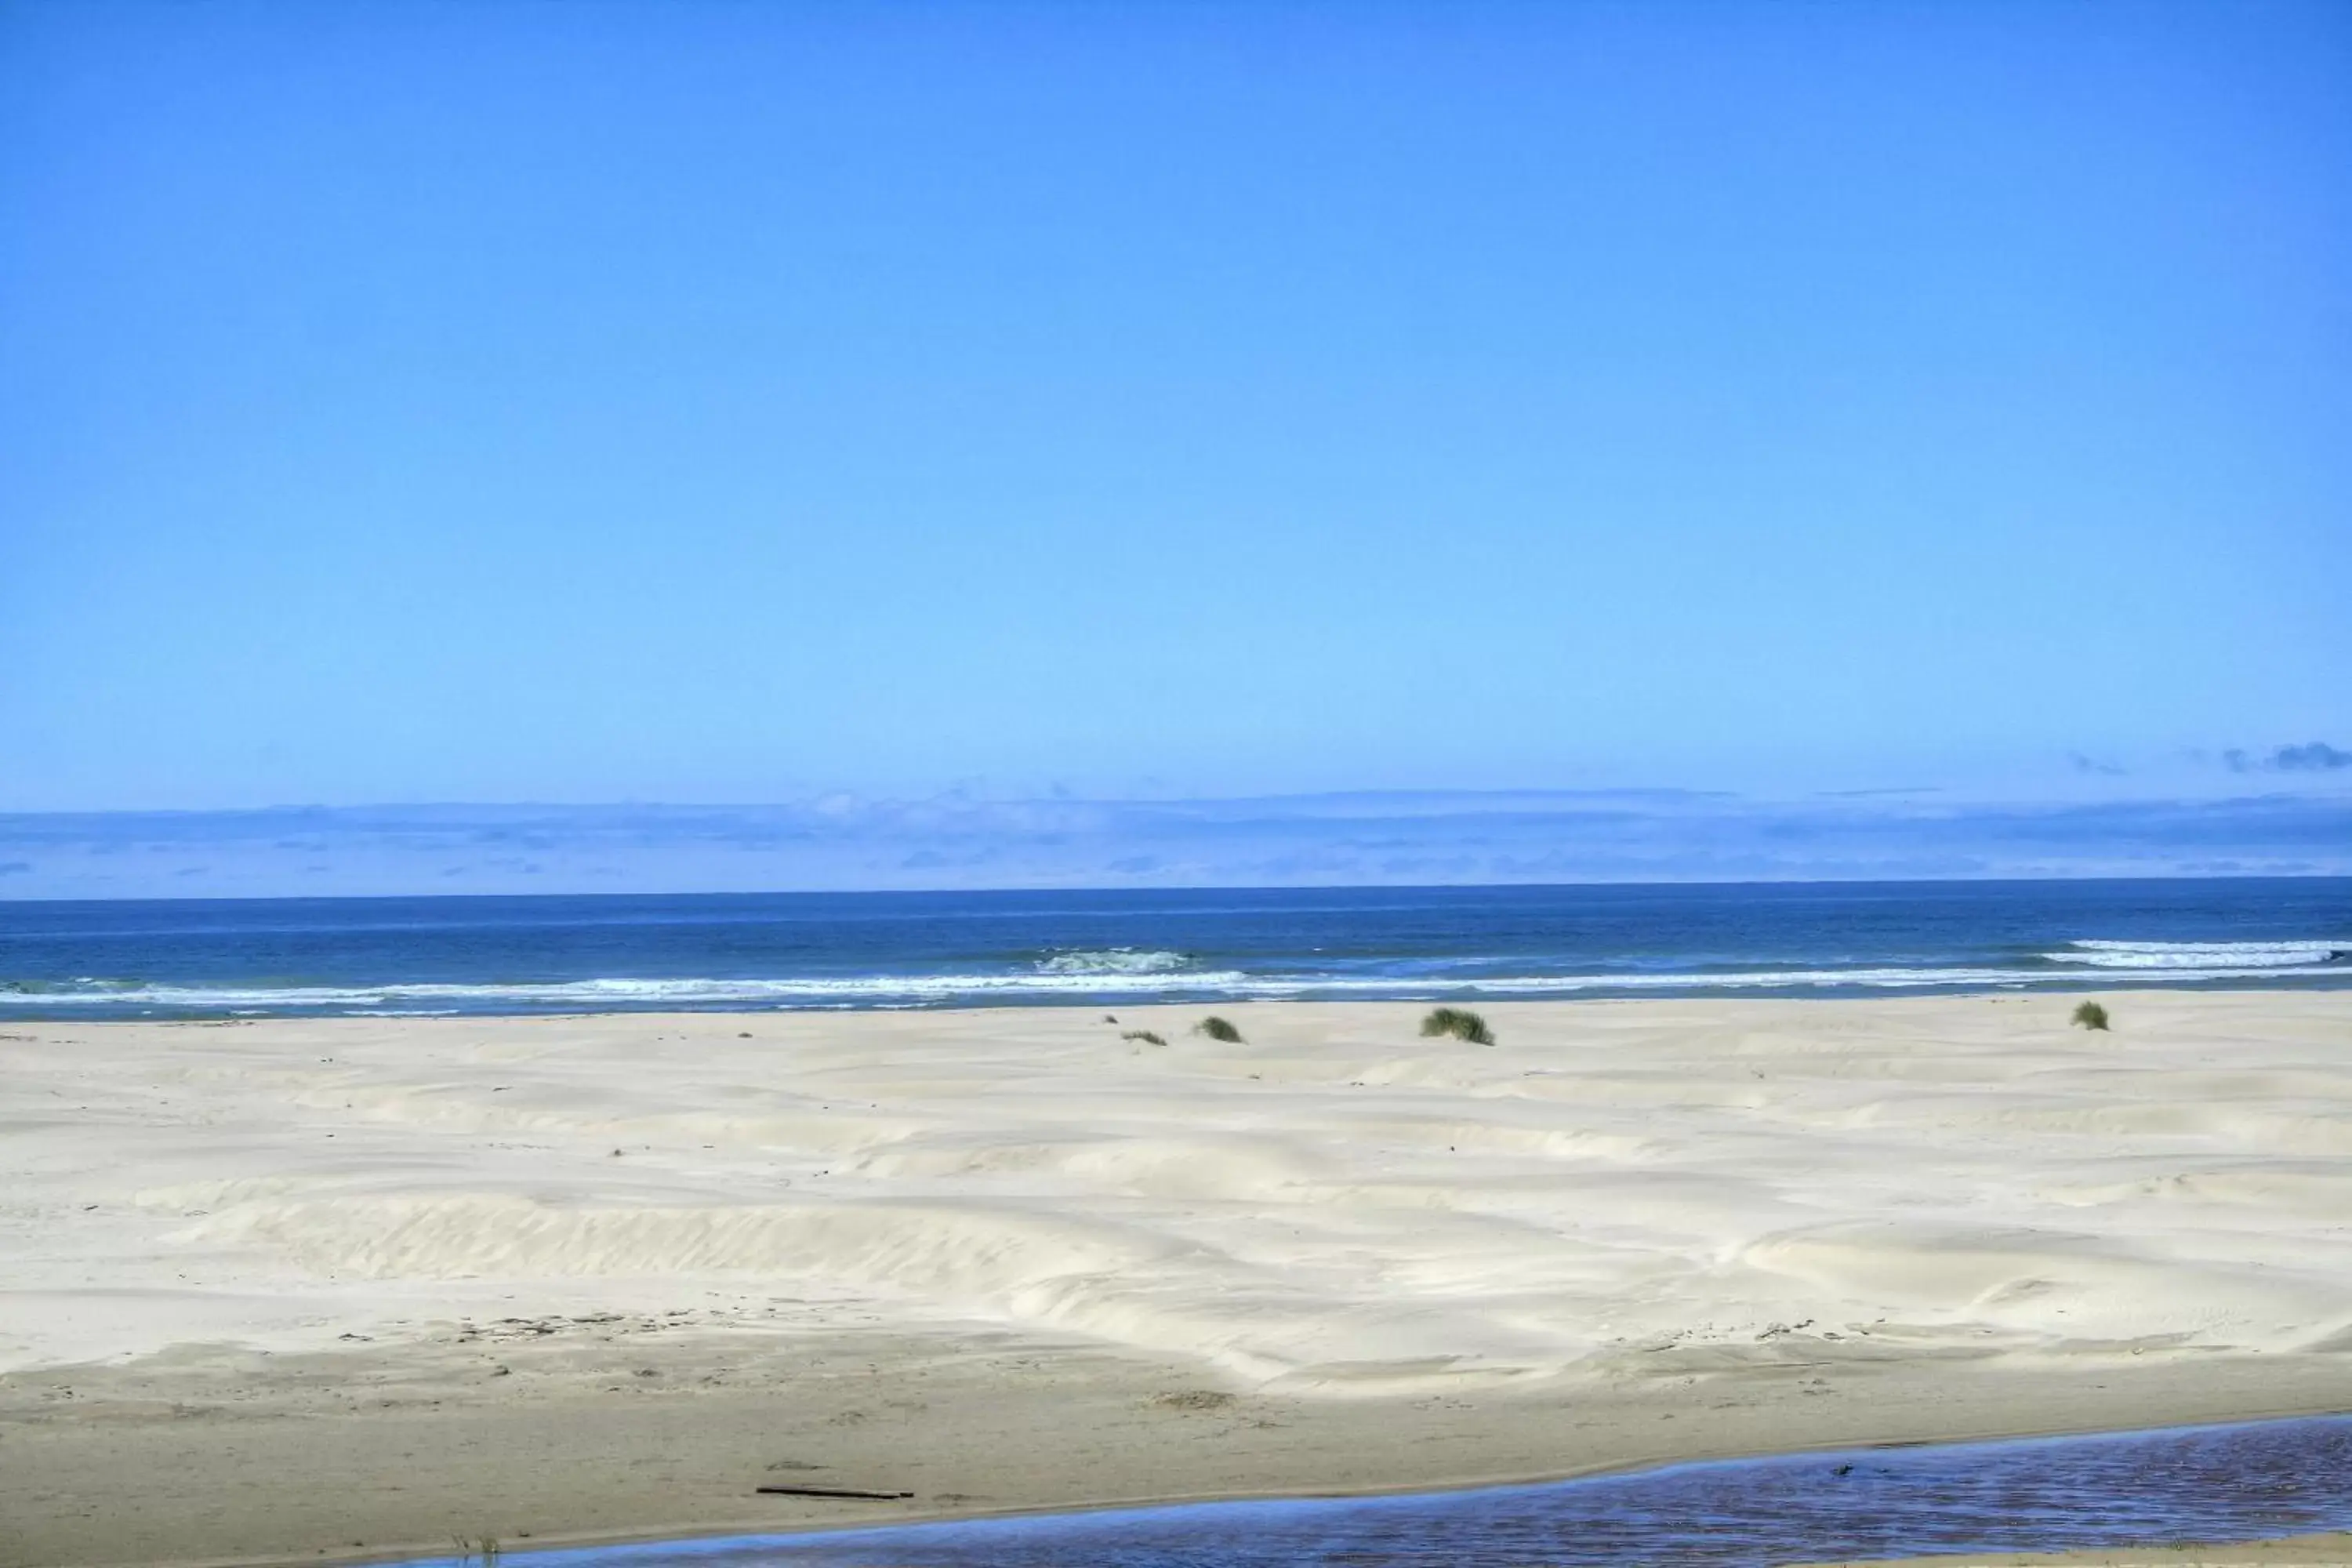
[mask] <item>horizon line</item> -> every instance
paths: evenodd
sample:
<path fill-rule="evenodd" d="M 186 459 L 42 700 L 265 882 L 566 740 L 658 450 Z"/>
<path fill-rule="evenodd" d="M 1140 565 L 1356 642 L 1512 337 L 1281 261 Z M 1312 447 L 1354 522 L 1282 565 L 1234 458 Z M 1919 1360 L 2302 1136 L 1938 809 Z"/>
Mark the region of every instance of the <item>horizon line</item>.
<path fill-rule="evenodd" d="M 1093 894 L 1141 896 L 1252 892 L 1320 893 L 1391 893 L 1452 891 L 1517 892 L 1606 888 L 1687 889 L 1780 887 L 1994 886 L 2006 884 L 2270 881 L 2352 881 L 2352 871 L 2313 870 L 2276 872 L 2189 872 L 1915 877 L 1765 877 L 1737 879 L 1596 879 L 1554 882 L 1280 883 L 1081 885 L 842 889 L 782 887 L 757 890 L 679 889 L 561 892 L 495 891 L 386 894 L 369 893 L 142 895 L 15 898 L 0 893 L 0 905 L 134 903 L 390 902 L 607 899 L 916 898 Z"/>

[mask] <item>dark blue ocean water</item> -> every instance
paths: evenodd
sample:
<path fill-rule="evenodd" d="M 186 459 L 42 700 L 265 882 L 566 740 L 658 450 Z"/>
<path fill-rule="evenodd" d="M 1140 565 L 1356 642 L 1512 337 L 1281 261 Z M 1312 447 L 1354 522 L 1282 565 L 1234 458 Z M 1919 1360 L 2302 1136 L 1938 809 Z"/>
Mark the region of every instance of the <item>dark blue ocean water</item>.
<path fill-rule="evenodd" d="M 523 1013 L 627 1009 L 910 1006 L 1307 997 L 1523 997 L 1726 991 L 1797 994 L 2110 984 L 2352 984 L 2352 879 L 2251 879 L 472 898 L 0 903 L 0 1017 L 390 1013 Z"/>
<path fill-rule="evenodd" d="M 2235 1541 L 2352 1528 L 2352 1417 L 2326 1417 L 2084 1436 L 1853 1451 L 1696 1464 L 1538 1485 L 1363 1499 L 1239 1501 L 864 1530 L 507 1554 L 515 1568 L 1644 1568 L 1660 1563 L 1739 1566 L 1942 1553 L 2044 1551 L 2165 1542 Z"/>

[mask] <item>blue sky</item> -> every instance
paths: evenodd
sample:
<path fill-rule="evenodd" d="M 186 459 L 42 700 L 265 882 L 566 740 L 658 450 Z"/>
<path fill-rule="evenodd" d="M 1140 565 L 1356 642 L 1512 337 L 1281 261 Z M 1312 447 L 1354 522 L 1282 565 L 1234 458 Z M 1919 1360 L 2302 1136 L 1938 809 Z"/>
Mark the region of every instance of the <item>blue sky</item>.
<path fill-rule="evenodd" d="M 642 802 L 1238 797 L 1355 792 L 1682 788 L 1782 800 L 1895 786 L 2052 805 L 2344 795 L 2352 696 L 2352 11 L 2335 4 L 1044 5 L 15 4 L 0 26 L 0 812 L 431 802 Z"/>

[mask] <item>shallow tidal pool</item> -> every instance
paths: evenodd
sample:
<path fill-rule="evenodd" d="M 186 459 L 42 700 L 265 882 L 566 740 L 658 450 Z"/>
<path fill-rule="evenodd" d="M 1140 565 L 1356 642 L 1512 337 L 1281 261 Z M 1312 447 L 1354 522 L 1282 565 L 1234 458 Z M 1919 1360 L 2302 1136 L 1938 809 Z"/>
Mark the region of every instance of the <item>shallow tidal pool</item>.
<path fill-rule="evenodd" d="M 2158 1542 L 2223 1542 L 2352 1528 L 2352 1415 L 2089 1436 L 1865 1449 L 1677 1465 L 1639 1472 L 1471 1490 L 1360 1498 L 1234 1501 L 505 1554 L 514 1568 L 1485 1568 L 1675 1563 L 1757 1565 L 1952 1552 L 2043 1551 Z"/>

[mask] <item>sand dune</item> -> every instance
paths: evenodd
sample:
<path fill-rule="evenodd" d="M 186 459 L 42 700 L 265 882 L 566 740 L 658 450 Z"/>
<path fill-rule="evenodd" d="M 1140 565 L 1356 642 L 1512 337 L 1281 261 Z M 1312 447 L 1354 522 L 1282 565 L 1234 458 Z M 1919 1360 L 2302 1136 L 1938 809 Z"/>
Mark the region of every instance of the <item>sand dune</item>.
<path fill-rule="evenodd" d="M 6 1026 L 1 1033 L 0 1370 L 125 1360 L 197 1342 L 282 1354 L 425 1339 L 499 1321 L 592 1310 L 658 1314 L 688 1331 L 1028 1333 L 1173 1367 L 1234 1392 L 1316 1400 L 1732 1374 L 1746 1366 L 2144 1367 L 2223 1356 L 2291 1357 L 2352 1394 L 2352 992 L 2111 994 L 2112 1034 L 2068 1028 L 2069 997 L 2036 995 L 1832 1002 L 1591 1002 L 1489 1006 L 1497 1047 L 1420 1038 L 1412 1005 L 1287 1004 L 1234 1008 L 1245 1045 L 1192 1035 L 1192 1009 L 1075 1010 Z"/>
<path fill-rule="evenodd" d="M 1877 1338 L 2017 1356 L 2298 1350 L 2352 1333 L 2352 1055 L 2323 1027 L 2352 1014 L 2340 994 L 2116 996 L 2114 1034 L 2068 1029 L 2063 999 L 2033 996 L 1864 1003 L 1601 1003 L 1492 1007 L 1499 1047 L 1420 1039 L 1410 1005 L 1269 1005 L 1238 1010 L 1249 1043 L 1223 1046 L 1187 1033 L 1188 1012 L 992 1011 L 891 1016 L 373 1021 L 16 1029 L 5 1043 L 17 1215 L 7 1237 L 11 1308 L 0 1350 L 14 1365 L 162 1348 L 205 1322 L 254 1344 L 299 1346 L 419 1313 L 561 1301 L 584 1278 L 633 1304 L 667 1306 L 684 1283 L 880 1305 L 921 1318 L 1050 1328 L 1211 1366 L 1241 1381 L 1345 1388 L 1416 1378 L 1549 1376 L 1606 1362 L 1664 1335 L 1738 1344 L 1798 1322 L 1825 1348 Z M 1121 1039 L 1128 1028 L 1158 1029 L 1165 1048 Z"/>

